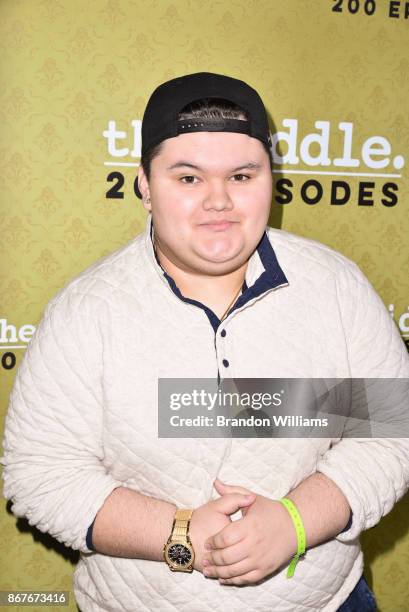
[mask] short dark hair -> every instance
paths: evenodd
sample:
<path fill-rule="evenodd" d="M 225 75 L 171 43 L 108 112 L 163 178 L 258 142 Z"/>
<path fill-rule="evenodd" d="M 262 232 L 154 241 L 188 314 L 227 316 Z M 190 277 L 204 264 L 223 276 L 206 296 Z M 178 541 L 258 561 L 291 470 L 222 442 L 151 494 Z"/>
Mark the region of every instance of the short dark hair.
<path fill-rule="evenodd" d="M 248 115 L 246 111 L 236 104 L 221 98 L 205 98 L 189 103 L 179 112 L 178 119 L 213 118 L 226 118 L 248 120 Z M 148 181 L 150 180 L 151 163 L 154 158 L 160 154 L 164 140 L 147 151 L 141 158 L 141 164 Z M 271 169 L 273 169 L 273 163 L 271 151 L 267 144 L 260 141 L 268 155 Z"/>

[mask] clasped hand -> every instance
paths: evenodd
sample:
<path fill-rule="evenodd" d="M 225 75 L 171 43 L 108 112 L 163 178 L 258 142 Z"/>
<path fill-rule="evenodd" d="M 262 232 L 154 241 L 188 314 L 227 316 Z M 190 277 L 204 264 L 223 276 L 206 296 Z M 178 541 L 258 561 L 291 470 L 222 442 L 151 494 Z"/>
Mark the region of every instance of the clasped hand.
<path fill-rule="evenodd" d="M 243 487 L 227 485 L 216 479 L 214 485 L 221 497 L 201 506 L 194 511 L 191 522 L 190 535 L 195 551 L 195 559 L 194 568 L 202 572 L 206 577 L 219 579 L 220 584 L 246 585 L 258 582 L 277 570 L 284 564 L 288 563 L 297 551 L 297 540 L 292 521 L 287 511 L 279 502 L 257 494 Z M 232 522 L 229 516 L 241 508 L 242 518 Z"/>

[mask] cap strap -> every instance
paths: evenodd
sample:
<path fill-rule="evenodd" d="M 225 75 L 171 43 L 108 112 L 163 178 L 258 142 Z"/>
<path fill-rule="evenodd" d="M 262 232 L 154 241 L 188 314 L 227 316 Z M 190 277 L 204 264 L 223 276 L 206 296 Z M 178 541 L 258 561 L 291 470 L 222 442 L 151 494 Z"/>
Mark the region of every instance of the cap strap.
<path fill-rule="evenodd" d="M 236 132 L 251 135 L 250 122 L 246 120 L 219 118 L 215 119 L 203 118 L 197 118 L 195 119 L 183 119 L 177 121 L 177 129 L 179 134 L 187 132 L 210 131 L 219 131 Z"/>

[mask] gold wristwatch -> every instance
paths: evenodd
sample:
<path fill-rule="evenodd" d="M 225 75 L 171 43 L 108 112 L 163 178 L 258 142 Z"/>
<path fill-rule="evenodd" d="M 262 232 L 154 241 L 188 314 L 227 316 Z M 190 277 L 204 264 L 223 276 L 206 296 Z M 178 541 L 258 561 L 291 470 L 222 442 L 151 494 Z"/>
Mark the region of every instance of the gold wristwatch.
<path fill-rule="evenodd" d="M 164 558 L 171 571 L 192 572 L 195 555 L 194 550 L 189 535 L 189 524 L 194 510 L 189 509 L 178 509 L 175 513 L 171 534 L 163 549 Z"/>

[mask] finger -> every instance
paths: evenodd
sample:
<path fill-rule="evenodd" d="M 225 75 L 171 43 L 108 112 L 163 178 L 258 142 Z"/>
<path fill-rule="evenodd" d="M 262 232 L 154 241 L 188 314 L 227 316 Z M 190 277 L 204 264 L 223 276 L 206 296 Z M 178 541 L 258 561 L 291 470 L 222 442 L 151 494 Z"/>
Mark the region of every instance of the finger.
<path fill-rule="evenodd" d="M 233 545 L 224 548 L 208 550 L 203 558 L 203 565 L 227 566 L 242 561 L 249 556 L 249 551 L 243 548 L 243 540 Z"/>
<path fill-rule="evenodd" d="M 221 530 L 209 538 L 204 543 L 205 550 L 223 549 L 236 544 L 244 538 L 246 534 L 242 519 L 237 521 L 233 521 Z"/>
<path fill-rule="evenodd" d="M 227 585 L 243 586 L 246 585 L 254 584 L 258 582 L 263 579 L 257 570 L 253 570 L 243 575 L 237 576 L 233 578 L 219 578 L 220 584 Z"/>
<path fill-rule="evenodd" d="M 239 577 L 244 576 L 254 570 L 254 561 L 249 558 L 247 558 L 239 562 L 224 566 L 205 566 L 203 570 L 203 574 L 207 577 L 211 578 L 215 578 L 230 579 Z"/>

